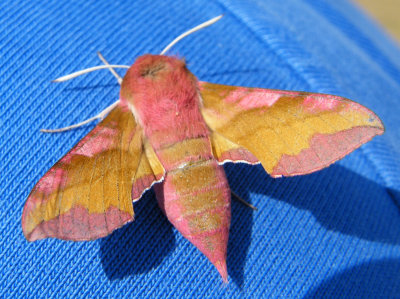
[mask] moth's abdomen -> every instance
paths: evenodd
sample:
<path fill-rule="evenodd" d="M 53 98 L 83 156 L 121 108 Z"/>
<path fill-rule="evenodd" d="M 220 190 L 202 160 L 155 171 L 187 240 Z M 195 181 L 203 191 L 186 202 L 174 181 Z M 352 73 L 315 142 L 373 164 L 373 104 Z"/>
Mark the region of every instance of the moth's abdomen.
<path fill-rule="evenodd" d="M 169 160 L 170 164 L 176 166 L 169 169 L 162 184 L 155 186 L 158 202 L 171 223 L 209 259 L 217 268 L 223 279 L 227 281 L 226 257 L 230 220 L 230 191 L 223 168 L 212 156 L 210 149 L 200 152 L 202 142 L 209 142 L 207 138 L 199 138 L 198 140 L 184 141 L 176 144 L 167 150 L 171 152 L 180 152 L 186 148 L 184 142 L 198 142 L 197 149 L 192 147 L 188 154 L 176 159 Z M 170 157 L 169 153 L 165 152 L 158 152 L 159 157 L 165 162 L 165 158 Z"/>

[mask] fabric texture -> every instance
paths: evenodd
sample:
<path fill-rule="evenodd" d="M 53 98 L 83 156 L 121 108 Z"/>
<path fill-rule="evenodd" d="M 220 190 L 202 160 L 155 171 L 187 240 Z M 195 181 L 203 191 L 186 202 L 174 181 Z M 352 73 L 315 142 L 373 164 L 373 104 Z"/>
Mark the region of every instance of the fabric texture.
<path fill-rule="evenodd" d="M 0 297 L 24 298 L 29 297 L 111 298 L 128 297 L 158 298 L 163 297 L 256 297 L 316 298 L 339 297 L 398 297 L 400 293 L 400 104 L 400 52 L 398 46 L 349 0 L 332 0 L 172 1 L 1 1 L 0 6 L 0 197 Z M 61 84 L 50 83 L 51 79 L 88 67 L 101 64 L 95 53 L 99 50 L 112 64 L 132 64 L 137 56 L 147 53 L 157 54 L 172 40 L 184 31 L 222 13 L 225 17 L 213 26 L 187 37 L 168 52 L 186 58 L 189 68 L 200 80 L 223 84 L 330 93 L 350 98 L 373 110 L 384 122 L 387 131 L 328 169 L 302 177 L 271 179 L 260 166 L 227 165 L 226 169 L 231 189 L 259 208 L 258 213 L 233 200 L 232 220 L 228 250 L 229 284 L 224 285 L 217 271 L 200 252 L 176 231 L 159 210 L 153 192 L 148 192 L 135 206 L 136 220 L 103 239 L 91 242 L 68 242 L 52 239 L 29 243 L 23 237 L 20 221 L 23 205 L 30 191 L 41 176 L 96 124 L 60 134 L 42 134 L 38 129 L 62 127 L 92 117 L 118 99 L 119 85 L 107 71 L 98 71 Z"/>

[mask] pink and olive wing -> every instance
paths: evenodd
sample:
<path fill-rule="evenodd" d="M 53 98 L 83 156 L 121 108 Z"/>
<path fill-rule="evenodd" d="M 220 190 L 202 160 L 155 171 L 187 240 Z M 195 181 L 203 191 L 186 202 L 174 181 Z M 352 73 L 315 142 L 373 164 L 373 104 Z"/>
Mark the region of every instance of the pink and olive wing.
<path fill-rule="evenodd" d="M 134 216 L 131 194 L 136 185 L 145 188 L 148 180 L 143 184 L 143 179 L 146 175 L 140 167 L 140 163 L 143 153 L 142 130 L 136 124 L 132 113 L 119 105 L 68 153 L 43 176 L 32 190 L 25 205 L 22 217 L 22 226 L 25 237 L 30 241 L 51 237 L 69 240 L 90 240 L 106 236 L 116 229 L 133 220 Z M 138 173 L 142 174 L 140 178 L 136 177 Z M 153 173 L 146 174 L 154 177 Z"/>
<path fill-rule="evenodd" d="M 248 150 L 259 159 L 265 170 L 273 177 L 298 175 L 310 173 L 323 168 L 340 159 L 374 137 L 383 133 L 384 129 L 382 122 L 373 112 L 359 104 L 344 98 L 332 95 L 253 88 L 247 88 L 221 85 L 204 82 L 200 82 L 200 91 L 203 103 L 202 113 L 209 128 L 230 141 L 235 145 Z M 255 163 L 251 158 L 248 163 Z"/>
<path fill-rule="evenodd" d="M 143 150 L 140 156 L 139 164 L 136 171 L 135 176 L 134 183 L 132 187 L 132 201 L 135 202 L 139 200 L 145 191 L 149 190 L 153 184 L 163 181 L 165 173 L 164 167 L 163 167 L 153 149 L 147 140 L 143 139 Z"/>
<path fill-rule="evenodd" d="M 214 157 L 216 158 L 219 164 L 223 164 L 227 162 L 240 163 L 245 163 L 253 165 L 261 163 L 251 152 L 250 152 L 245 148 L 229 140 L 214 130 L 210 135 L 210 140 Z"/>

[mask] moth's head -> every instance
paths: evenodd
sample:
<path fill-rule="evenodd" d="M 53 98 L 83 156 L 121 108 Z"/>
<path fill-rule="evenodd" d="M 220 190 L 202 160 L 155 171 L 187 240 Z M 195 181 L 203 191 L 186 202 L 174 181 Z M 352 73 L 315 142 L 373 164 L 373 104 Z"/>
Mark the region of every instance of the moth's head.
<path fill-rule="evenodd" d="M 172 100 L 174 105 L 185 104 L 183 99 L 191 97 L 196 93 L 197 81 L 187 68 L 184 60 L 175 57 L 163 56 L 170 48 L 185 37 L 214 23 L 221 19 L 224 15 L 220 15 L 205 22 L 187 31 L 176 38 L 158 55 L 153 55 L 147 54 L 139 57 L 135 62 L 128 70 L 122 81 L 120 95 L 120 100 L 131 105 L 135 109 L 149 101 L 158 104 L 157 100 L 165 100 L 165 98 Z"/>
<path fill-rule="evenodd" d="M 177 70 L 181 71 L 186 68 L 185 62 L 183 59 L 179 59 L 175 57 L 166 56 L 162 55 L 155 55 L 147 54 L 142 56 L 138 57 L 134 64 L 130 67 L 123 79 L 123 84 L 128 84 L 132 81 L 144 81 L 146 82 L 159 81 Z"/>
<path fill-rule="evenodd" d="M 191 91 L 196 88 L 196 78 L 187 68 L 184 59 L 180 59 L 176 57 L 161 55 L 155 55 L 147 54 L 137 58 L 134 64 L 128 70 L 122 81 L 120 95 L 121 100 L 136 106 L 143 101 L 161 101 L 164 97 L 173 98 L 182 98 L 174 93 L 181 93 L 187 91 Z"/>

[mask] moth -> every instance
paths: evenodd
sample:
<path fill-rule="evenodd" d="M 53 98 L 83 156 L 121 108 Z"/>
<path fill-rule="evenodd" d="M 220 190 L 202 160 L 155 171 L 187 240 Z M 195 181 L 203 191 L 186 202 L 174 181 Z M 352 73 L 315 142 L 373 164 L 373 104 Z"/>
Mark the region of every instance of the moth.
<path fill-rule="evenodd" d="M 220 16 L 198 26 L 178 37 L 159 55 L 148 54 L 138 57 L 121 80 L 120 99 L 94 118 L 105 118 L 45 174 L 38 182 L 29 195 L 22 214 L 22 228 L 27 241 L 33 241 L 49 237 L 75 241 L 92 240 L 104 237 L 134 219 L 133 203 L 139 200 L 144 192 L 154 185 L 158 204 L 166 216 L 179 232 L 199 249 L 217 269 L 225 282 L 228 278 L 226 260 L 231 213 L 230 209 L 231 193 L 222 164 L 230 162 L 237 163 L 260 164 L 271 177 L 304 175 L 324 168 L 337 161 L 377 135 L 383 134 L 384 128 L 380 119 L 371 111 L 361 105 L 342 97 L 325 94 L 229 86 L 199 81 L 188 69 L 184 61 L 179 58 L 163 55 L 172 45 L 185 36 L 217 21 Z M 105 65 L 79 72 L 60 79 L 66 79 L 100 68 L 114 69 L 121 66 L 108 64 L 103 58 Z M 80 124 L 64 128 L 68 129 L 90 122 L 93 118 Z"/>

